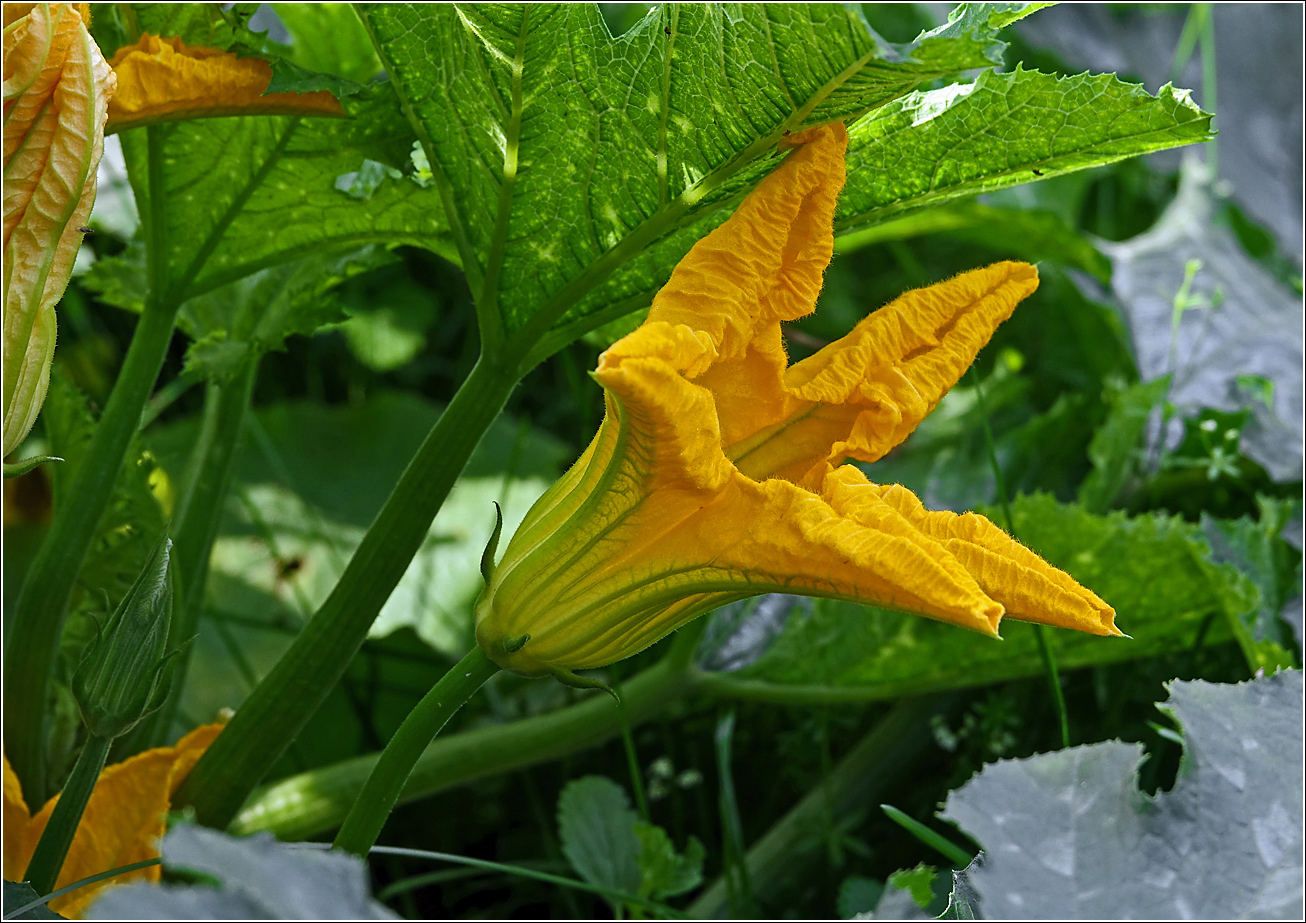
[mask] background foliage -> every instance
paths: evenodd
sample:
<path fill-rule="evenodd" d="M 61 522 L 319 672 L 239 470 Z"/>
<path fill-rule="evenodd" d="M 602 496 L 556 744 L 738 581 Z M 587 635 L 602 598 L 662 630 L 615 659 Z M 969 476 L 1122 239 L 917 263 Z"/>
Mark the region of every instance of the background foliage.
<path fill-rule="evenodd" d="M 829 57 L 778 61 L 760 69 L 757 8 L 713 32 L 715 19 L 670 8 L 571 6 L 522 24 L 502 7 L 470 12 L 482 41 L 530 61 L 541 86 L 468 68 L 467 31 L 443 34 L 401 6 L 367 12 L 368 26 L 341 4 L 260 8 L 248 25 L 284 56 L 276 80 L 303 79 L 293 67 L 333 74 L 350 122 L 251 117 L 182 123 L 167 129 L 165 285 L 187 299 L 146 425 L 131 449 L 73 600 L 63 651 L 75 663 L 91 619 L 116 602 L 168 516 L 199 426 L 205 379 L 222 380 L 262 356 L 177 722 L 187 728 L 240 704 L 332 586 L 429 426 L 476 361 L 475 290 L 507 337 L 529 325 L 540 304 L 560 306 L 547 326 L 571 342 L 530 373 L 476 453 L 342 683 L 272 772 L 271 782 L 381 749 L 410 707 L 469 646 L 480 551 L 502 506 L 508 530 L 591 439 L 602 413 L 601 393 L 586 375 L 693 241 L 715 225 L 768 166 L 747 158 L 805 123 L 877 108 L 857 125 L 829 274 L 817 313 L 788 330 L 791 355 L 802 358 L 902 291 L 1004 257 L 1039 261 L 1042 284 L 902 449 L 870 467 L 876 481 L 905 483 L 933 508 L 979 508 L 1114 605 L 1130 641 L 1055 634 L 1072 745 L 1116 739 L 1141 745 L 1144 753 L 1136 784 L 1159 799 L 1189 797 L 1177 781 L 1185 738 L 1154 707 L 1174 678 L 1228 683 L 1301 663 L 1300 11 L 1284 7 L 1214 13 L 1213 66 L 1188 36 L 1201 8 L 1050 9 L 1018 21 L 997 7 L 942 25 L 921 5 L 864 5 L 868 21 L 893 45 L 890 63 L 865 65 L 865 39 L 842 8 L 787 8 L 785 28 L 818 36 Z M 945 905 L 960 867 L 975 851 L 963 833 L 936 818 L 939 805 L 984 847 L 996 836 L 962 815 L 975 787 L 948 797 L 985 764 L 1060 747 L 1059 723 L 1034 635 L 1027 625 L 1006 625 L 1001 645 L 938 624 L 839 603 L 764 598 L 714 614 L 695 655 L 698 679 L 633 732 L 638 786 L 618 738 L 403 806 L 381 841 L 580 877 L 691 914 L 826 916 Z M 5 484 L 5 601 L 9 603 L 104 403 L 141 306 L 144 252 L 135 241 L 142 152 L 130 133 L 106 158 L 85 272 L 69 287 L 46 411 L 21 456 L 48 451 L 69 459 Z M 404 916 L 596 916 L 627 906 L 612 897 L 482 868 L 433 866 L 429 858 L 374 856 L 375 894 Z M 446 734 L 556 712 L 589 694 L 501 674 L 457 717 Z M 1167 76 L 1217 112 L 1219 141 L 1178 153 L 1072 172 L 1093 163 L 1202 136 L 1193 108 L 1161 86 Z M 66 771 L 77 733 L 76 712 L 58 683 L 52 754 Z M 212 18 L 153 7 L 187 41 L 234 41 Z M 887 802 L 962 850 L 960 860 L 894 822 L 878 806 Z M 1130 773 L 1141 759 L 1137 747 L 1055 754 L 1115 753 L 1117 793 L 1138 794 Z M 1116 117 L 1049 120 L 1050 109 L 1082 97 L 1111 108 Z M 499 163 L 496 144 L 519 138 L 520 181 L 466 163 Z M 669 642 L 604 672 L 619 684 L 659 661 Z M 1296 75 L 1271 74 L 1260 41 L 1296 39 L 1275 59 L 1295 62 Z M 437 142 L 452 193 L 433 184 L 420 132 Z M 812 92 L 862 60 L 856 76 L 808 107 Z M 1254 152 L 1266 146 L 1248 125 L 1274 123 L 1275 159 Z M 669 67 L 686 69 L 674 83 L 693 98 L 661 99 Z M 521 94 L 541 94 L 538 122 L 522 123 Z M 679 56 L 657 36 L 676 32 L 696 53 Z M 97 18 L 97 39 L 111 53 L 112 17 Z M 579 183 L 591 198 L 582 214 L 564 191 Z M 996 867 L 967 874 L 963 886 L 982 890 Z M 929 115 L 913 147 L 892 142 Z M 604 253 L 649 248 L 616 266 Z M 938 78 L 963 70 L 973 81 L 945 86 Z M 652 39 L 666 59 L 636 56 Z"/>

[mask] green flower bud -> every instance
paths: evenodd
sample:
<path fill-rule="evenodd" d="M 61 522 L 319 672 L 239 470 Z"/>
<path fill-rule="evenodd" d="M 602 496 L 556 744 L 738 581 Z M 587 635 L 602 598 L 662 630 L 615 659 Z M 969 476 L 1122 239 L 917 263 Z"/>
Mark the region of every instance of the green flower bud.
<path fill-rule="evenodd" d="M 171 679 L 170 664 L 173 654 L 164 654 L 170 627 L 174 588 L 170 557 L 171 542 L 166 536 L 160 540 L 124 599 L 88 646 L 72 679 L 72 692 L 91 735 L 108 739 L 121 736 L 162 705 Z"/>

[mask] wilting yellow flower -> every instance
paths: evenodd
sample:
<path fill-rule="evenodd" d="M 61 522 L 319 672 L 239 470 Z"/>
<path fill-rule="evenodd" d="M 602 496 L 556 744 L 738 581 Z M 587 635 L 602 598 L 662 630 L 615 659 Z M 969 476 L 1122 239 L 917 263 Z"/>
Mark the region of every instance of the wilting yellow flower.
<path fill-rule="evenodd" d="M 44 401 L 55 344 L 55 306 L 67 285 L 96 192 L 96 171 L 101 157 L 108 98 L 114 90 L 114 76 L 87 30 L 89 4 L 4 4 L 4 199 L 3 232 L 4 299 L 3 344 L 4 456 L 17 448 L 31 428 Z"/>
<path fill-rule="evenodd" d="M 119 82 L 118 91 L 111 102 L 109 112 L 109 132 L 167 121 L 220 116 L 289 114 L 294 115 L 343 116 L 343 109 L 333 95 L 327 91 L 271 93 L 263 96 L 273 77 L 270 65 L 260 58 L 238 58 L 235 54 L 215 48 L 187 45 L 179 38 L 143 34 L 137 43 L 120 48 L 111 61 Z"/>
<path fill-rule="evenodd" d="M 636 653 L 701 613 L 767 591 L 838 598 L 920 614 L 996 636 L 1001 616 L 1115 635 L 1112 608 L 979 515 L 928 511 L 903 487 L 875 485 L 845 459 L 876 461 L 907 436 L 965 371 L 996 326 L 1037 286 L 1037 271 L 1026 263 L 1000 263 L 903 296 L 867 317 L 846 337 L 789 368 L 779 324 L 809 314 L 833 250 L 832 218 L 844 177 L 845 130 L 837 124 L 797 135 L 798 149 L 744 201 L 729 220 L 693 248 L 655 299 L 646 323 L 603 353 L 595 377 L 606 390 L 607 414 L 595 439 L 573 468 L 535 504 L 507 548 L 476 608 L 477 641 L 499 666 L 529 675 L 603 666 Z"/>
<path fill-rule="evenodd" d="M 165 832 L 165 821 L 172 795 L 224 725 L 217 723 L 196 728 L 174 746 L 148 750 L 103 770 L 89 799 L 56 884 L 56 890 L 76 881 L 121 866 L 157 857 L 157 842 Z M 21 881 L 59 796 L 49 800 L 39 813 L 32 817 L 22 795 L 20 784 L 6 758 L 3 764 L 3 873 L 6 880 Z M 52 909 L 67 917 L 79 918 L 102 889 L 136 879 L 159 881 L 160 869 L 155 866 L 88 885 L 50 903 Z"/>

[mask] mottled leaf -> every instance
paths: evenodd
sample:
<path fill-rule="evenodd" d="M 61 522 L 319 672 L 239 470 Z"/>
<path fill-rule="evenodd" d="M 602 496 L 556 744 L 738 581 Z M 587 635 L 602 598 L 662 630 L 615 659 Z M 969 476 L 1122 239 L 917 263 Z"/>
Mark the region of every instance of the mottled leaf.
<path fill-rule="evenodd" d="M 1175 918 L 1300 919 L 1302 914 L 1302 673 L 1288 670 L 1271 677 L 1226 687 L 1199 681 L 1170 683 L 1171 699 L 1160 707 L 1175 718 L 1184 733 L 1185 764 L 1172 790 L 1148 799 L 1138 788 L 1136 773 L 1143 754 L 1137 744 L 1109 742 L 994 764 L 949 797 L 944 815 L 964 828 L 984 846 L 983 861 L 965 872 L 982 916 L 991 919 L 1064 919 Z"/>

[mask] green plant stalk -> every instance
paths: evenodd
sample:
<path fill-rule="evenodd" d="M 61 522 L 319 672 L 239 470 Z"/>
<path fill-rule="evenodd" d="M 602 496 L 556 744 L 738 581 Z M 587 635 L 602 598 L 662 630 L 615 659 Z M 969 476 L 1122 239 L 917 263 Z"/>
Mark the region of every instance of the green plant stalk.
<path fill-rule="evenodd" d="M 920 760 L 935 747 L 929 720 L 936 713 L 949 711 L 958 696 L 910 698 L 894 706 L 848 754 L 838 761 L 829 775 L 749 848 L 743 860 L 753 886 L 753 898 L 764 917 L 770 903 L 818 854 L 815 849 L 823 844 L 812 837 L 812 830 L 819 830 L 830 804 L 834 806 L 836 818 L 857 810 L 869 803 L 884 800 L 898 782 L 913 775 Z M 690 918 L 719 919 L 729 910 L 727 884 L 720 877 L 702 892 L 685 911 Z"/>
<path fill-rule="evenodd" d="M 78 889 L 116 876 L 162 864 L 162 858 L 154 858 L 114 868 L 106 871 L 74 882 L 15 909 L 5 911 L 6 919 L 22 920 L 28 911 L 44 905 Z"/>
<path fill-rule="evenodd" d="M 448 721 L 499 668 L 478 645 L 441 678 L 407 716 L 381 754 L 336 837 L 332 847 L 365 858 L 378 837 L 418 759 Z"/>
<path fill-rule="evenodd" d="M 513 371 L 482 356 L 418 450 L 360 544 L 332 593 L 194 768 L 174 799 L 174 805 L 194 807 L 199 822 L 219 829 L 227 827 L 247 797 L 338 682 L 378 614 L 424 540 L 435 515 L 486 429 L 499 413 L 518 380 Z"/>
<path fill-rule="evenodd" d="M 29 862 L 25 878 L 39 895 L 46 895 L 53 890 L 87 803 L 106 761 L 112 739 L 91 736 L 82 750 Z"/>
<path fill-rule="evenodd" d="M 1070 747 L 1070 740 L 1067 710 L 1060 684 L 1057 663 L 1049 642 L 1045 626 L 1034 623 L 1033 628 L 1048 684 L 1057 710 L 1062 747 Z M 988 456 L 995 478 L 996 487 L 1005 522 L 1006 531 L 1015 538 L 1015 531 L 1003 474 L 997 455 L 984 397 L 982 385 L 972 366 L 971 372 L 980 413 Z"/>
<path fill-rule="evenodd" d="M 205 406 L 198 439 L 192 450 L 172 521 L 173 551 L 180 594 L 170 627 L 168 650 L 180 650 L 175 662 L 171 691 L 165 704 L 122 741 L 129 749 L 122 756 L 167 743 L 185 681 L 192 650 L 187 642 L 196 635 L 203 603 L 210 556 L 234 473 L 236 457 L 258 370 L 258 358 L 250 358 L 229 380 L 207 383 Z"/>
<path fill-rule="evenodd" d="M 120 372 L 80 467 L 42 545 L 29 570 L 12 612 L 6 614 L 8 634 L 3 663 L 3 699 L 4 751 L 19 780 L 28 804 L 43 804 L 49 794 L 44 763 L 49 687 L 62 627 L 75 582 L 110 499 L 113 486 L 165 358 L 184 293 L 165 288 L 166 263 L 160 237 L 168 208 L 163 196 L 162 136 L 157 128 L 147 128 L 149 204 L 142 214 L 147 257 L 148 294 Z"/>
<path fill-rule="evenodd" d="M 178 303 L 153 301 L 146 304 L 114 387 L 77 474 L 30 569 L 12 613 L 5 614 L 11 626 L 4 658 L 4 750 L 21 782 L 27 803 L 40 805 L 48 798 L 44 768 L 45 710 L 61 629 L 76 579 L 111 497 L 112 489 L 171 340 Z"/>
<path fill-rule="evenodd" d="M 479 779 L 545 762 L 602 742 L 620 734 L 621 716 L 608 695 L 588 694 L 578 703 L 550 713 L 435 739 L 420 756 L 399 797 L 401 805 Z M 257 792 L 232 824 L 231 831 L 239 836 L 268 829 L 284 840 L 298 840 L 317 835 L 341 823 L 379 757 L 371 754 L 286 778 Z M 697 689 L 697 673 L 674 656 L 689 625 L 679 633 L 670 655 L 622 684 L 622 696 L 631 724 L 641 723 Z"/>
<path fill-rule="evenodd" d="M 953 867 L 959 869 L 967 867 L 974 857 L 974 854 L 963 849 L 932 829 L 897 808 L 887 804 L 881 804 L 881 808 L 888 817 L 925 845 L 935 850 L 949 860 Z"/>

